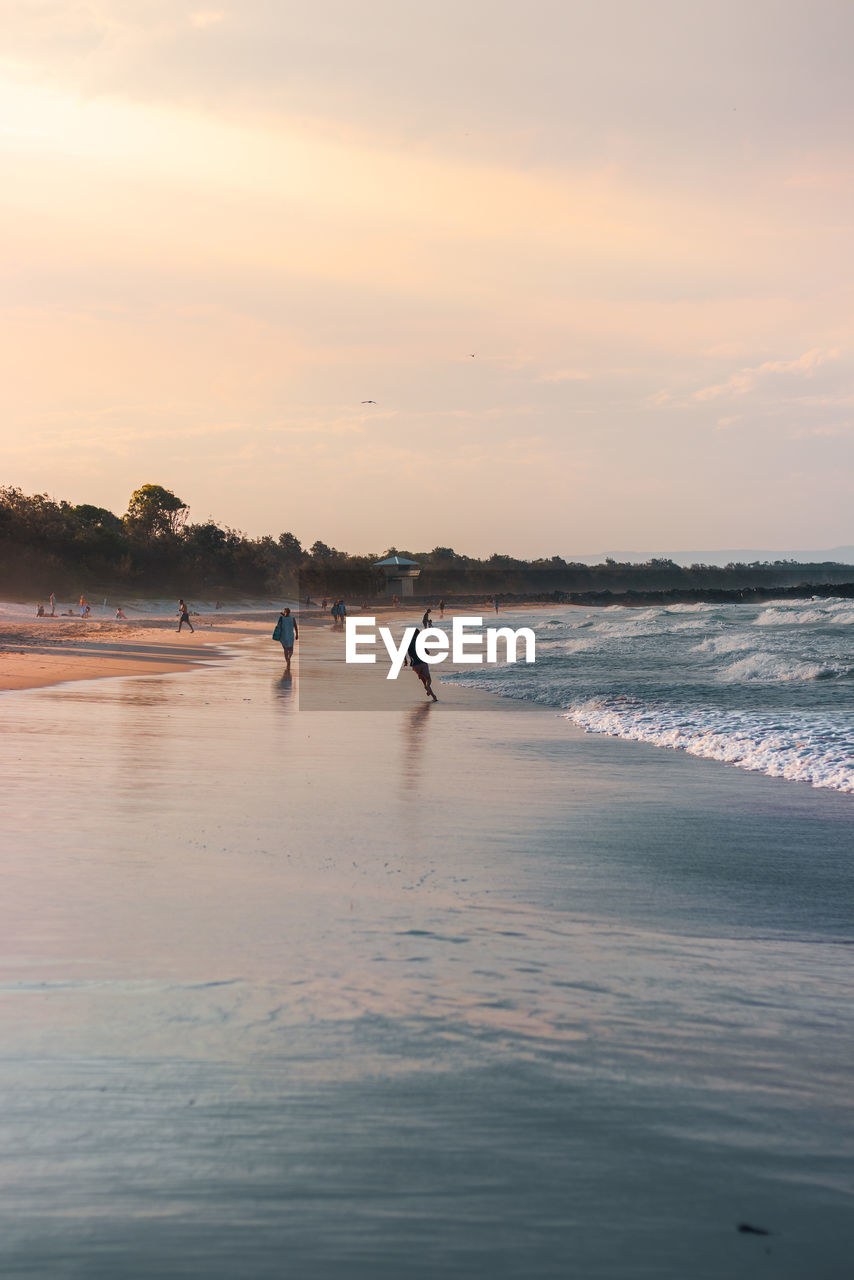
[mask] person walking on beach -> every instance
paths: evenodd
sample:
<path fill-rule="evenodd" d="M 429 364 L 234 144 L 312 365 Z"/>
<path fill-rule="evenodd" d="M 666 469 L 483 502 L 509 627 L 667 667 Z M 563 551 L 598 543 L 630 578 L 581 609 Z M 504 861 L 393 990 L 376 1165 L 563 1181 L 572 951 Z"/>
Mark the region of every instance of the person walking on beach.
<path fill-rule="evenodd" d="M 51 592 L 49 597 L 50 609 L 51 610 L 50 615 L 51 617 L 55 617 L 56 603 L 56 598 L 55 593 Z"/>
<path fill-rule="evenodd" d="M 346 615 L 346 606 L 342 597 L 338 602 L 338 619 L 341 624 L 345 623 Z"/>
<path fill-rule="evenodd" d="M 333 624 L 337 625 L 339 618 L 339 604 L 337 599 L 333 601 L 331 609 L 331 615 L 333 620 Z"/>
<path fill-rule="evenodd" d="M 441 598 L 439 603 L 440 619 L 444 619 L 445 605 L 444 598 Z"/>
<path fill-rule="evenodd" d="M 185 622 L 193 634 L 194 631 L 188 609 L 183 599 L 179 599 L 178 605 L 179 613 L 179 623 L 176 631 L 180 632 Z"/>
<path fill-rule="evenodd" d="M 431 610 L 429 606 L 423 615 L 422 622 L 422 627 L 425 628 L 432 627 L 432 620 L 430 617 Z"/>
<path fill-rule="evenodd" d="M 295 642 L 298 638 L 298 626 L 296 620 L 292 615 L 289 607 L 284 607 L 278 620 L 272 637 L 279 640 L 283 647 L 286 666 L 285 674 L 290 675 L 291 661 Z"/>
<path fill-rule="evenodd" d="M 416 650 L 416 642 L 420 631 L 416 628 L 407 650 L 407 655 L 410 667 L 422 682 L 428 696 L 434 701 L 438 700 L 432 688 L 431 674 L 429 665 L 419 656 Z"/>

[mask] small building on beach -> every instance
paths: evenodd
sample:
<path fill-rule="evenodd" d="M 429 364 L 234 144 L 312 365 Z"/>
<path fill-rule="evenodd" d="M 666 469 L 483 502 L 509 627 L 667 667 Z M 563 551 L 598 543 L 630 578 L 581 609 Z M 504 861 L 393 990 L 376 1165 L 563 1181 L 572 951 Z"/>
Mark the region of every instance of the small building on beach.
<path fill-rule="evenodd" d="M 421 567 L 419 563 L 399 555 L 395 555 L 375 563 L 374 567 L 382 570 L 385 577 L 384 595 L 412 596 L 414 592 L 414 582 L 419 576 Z"/>

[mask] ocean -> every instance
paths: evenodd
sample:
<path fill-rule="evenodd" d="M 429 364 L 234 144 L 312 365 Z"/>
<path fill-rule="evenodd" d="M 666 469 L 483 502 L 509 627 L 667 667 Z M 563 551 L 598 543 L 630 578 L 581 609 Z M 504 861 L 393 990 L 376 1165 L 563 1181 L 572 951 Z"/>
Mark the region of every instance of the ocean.
<path fill-rule="evenodd" d="M 448 675 L 452 681 L 553 707 L 586 730 L 675 749 L 812 786 L 854 793 L 854 600 L 828 598 L 752 604 L 703 604 L 642 608 L 568 608 L 531 612 L 516 610 L 486 619 L 488 624 L 531 625 L 537 637 L 537 663 L 493 666 Z"/>

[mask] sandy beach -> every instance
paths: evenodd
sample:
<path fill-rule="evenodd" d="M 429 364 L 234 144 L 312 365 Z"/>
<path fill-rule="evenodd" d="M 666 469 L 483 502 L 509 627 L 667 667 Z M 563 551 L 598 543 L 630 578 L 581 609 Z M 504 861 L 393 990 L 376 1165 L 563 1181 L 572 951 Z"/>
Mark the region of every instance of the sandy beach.
<path fill-rule="evenodd" d="M 394 684 L 367 667 L 359 677 L 397 702 L 370 713 L 333 678 L 335 708 L 307 711 L 302 685 L 332 672 L 342 638 L 323 624 L 302 628 L 293 677 L 284 677 L 281 652 L 262 622 L 234 627 L 228 663 L 1 693 L 5 888 L 0 909 L 4 1197 L 0 1259 L 4 1277 L 280 1277 L 284 1270 L 314 1280 L 459 1277 L 792 1277 L 842 1278 L 852 1249 L 850 1025 L 840 1014 L 854 995 L 844 942 L 851 932 L 850 799 L 638 743 L 585 734 L 544 708 L 440 683 L 434 705 L 408 671 Z M 738 1232 L 740 1222 L 770 1231 L 769 1236 Z"/>
<path fill-rule="evenodd" d="M 0 622 L 0 691 L 44 687 L 71 681 L 130 675 L 174 673 L 223 655 L 223 646 L 234 642 L 252 628 L 223 619 L 215 626 L 207 619 L 194 619 L 194 633 L 185 628 L 177 635 L 174 623 L 161 620 L 140 622 L 108 622 L 78 618 L 45 617 L 28 622 Z"/>

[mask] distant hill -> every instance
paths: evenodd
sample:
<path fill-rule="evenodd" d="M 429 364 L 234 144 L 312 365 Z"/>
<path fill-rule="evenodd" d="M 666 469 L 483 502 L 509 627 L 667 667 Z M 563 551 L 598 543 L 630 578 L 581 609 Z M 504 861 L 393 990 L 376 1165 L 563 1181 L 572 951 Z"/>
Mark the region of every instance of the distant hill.
<path fill-rule="evenodd" d="M 854 545 L 836 547 L 826 550 L 787 550 L 747 549 L 638 552 L 619 550 L 580 555 L 572 553 L 565 555 L 566 561 L 593 565 L 602 564 L 607 557 L 620 563 L 645 564 L 654 559 L 668 559 L 680 565 L 703 564 L 721 566 L 728 564 L 772 563 L 776 561 L 791 560 L 801 564 L 829 563 L 854 565 Z"/>

